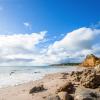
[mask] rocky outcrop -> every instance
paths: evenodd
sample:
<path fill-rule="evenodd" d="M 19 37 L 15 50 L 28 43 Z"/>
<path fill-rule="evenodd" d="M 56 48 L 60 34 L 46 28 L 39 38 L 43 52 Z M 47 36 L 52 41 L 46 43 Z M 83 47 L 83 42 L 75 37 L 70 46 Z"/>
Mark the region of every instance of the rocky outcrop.
<path fill-rule="evenodd" d="M 94 68 L 98 74 L 99 72 L 100 74 L 100 64 L 98 65 Z"/>
<path fill-rule="evenodd" d="M 100 100 L 100 65 L 98 65 L 94 68 L 85 68 L 84 70 L 80 71 L 76 71 L 76 72 L 74 71 L 70 73 L 61 73 L 60 77 L 58 77 L 59 81 L 57 79 L 57 81 L 53 80 L 52 81 L 60 83 L 58 82 L 61 81 L 63 81 L 59 84 L 54 84 L 53 83 L 52 88 L 54 88 L 52 92 L 48 95 L 46 96 L 46 100 Z M 42 86 L 40 85 L 38 86 L 34 87 L 29 91 L 32 93 L 34 93 L 39 92 L 44 90 L 43 84 Z M 50 88 L 45 87 L 47 88 L 48 91 Z"/>
<path fill-rule="evenodd" d="M 100 85 L 100 74 L 96 73 L 96 71 L 91 69 L 92 70 L 88 70 L 88 69 L 84 71 L 81 77 L 81 80 L 80 81 L 82 86 L 87 87 L 85 88 L 90 88 L 94 89 L 99 87 Z"/>
<path fill-rule="evenodd" d="M 98 66 L 94 68 L 89 68 L 82 70 L 84 71 L 78 72 L 73 72 L 70 74 L 70 78 L 73 79 L 73 83 L 76 84 L 76 82 L 80 85 L 86 88 L 89 88 L 94 89 L 100 87 L 100 74 L 99 70 L 100 72 L 100 67 Z"/>
<path fill-rule="evenodd" d="M 96 66 L 100 64 L 100 58 L 99 58 L 92 54 L 88 55 L 87 55 L 85 60 L 80 64 L 80 66 L 87 67 L 92 67 Z"/>

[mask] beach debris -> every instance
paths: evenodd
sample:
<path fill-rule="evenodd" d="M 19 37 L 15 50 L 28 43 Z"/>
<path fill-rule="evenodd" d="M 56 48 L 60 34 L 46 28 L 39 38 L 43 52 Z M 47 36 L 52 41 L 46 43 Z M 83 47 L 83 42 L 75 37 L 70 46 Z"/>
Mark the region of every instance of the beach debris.
<path fill-rule="evenodd" d="M 37 72 L 33 72 L 36 73 L 40 73 L 40 71 L 35 71 Z"/>
<path fill-rule="evenodd" d="M 15 73 L 13 70 L 11 73 L 10 71 L 10 76 Z"/>
<path fill-rule="evenodd" d="M 35 93 L 42 92 L 40 91 L 46 90 L 43 85 L 37 85 L 39 86 L 34 86 L 29 92 L 30 94 Z"/>

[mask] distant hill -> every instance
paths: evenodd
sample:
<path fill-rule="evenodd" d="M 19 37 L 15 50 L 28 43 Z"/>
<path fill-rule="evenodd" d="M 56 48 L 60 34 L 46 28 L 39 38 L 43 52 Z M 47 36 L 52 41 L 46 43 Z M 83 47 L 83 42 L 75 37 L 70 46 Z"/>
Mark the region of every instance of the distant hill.
<path fill-rule="evenodd" d="M 53 64 L 49 66 L 77 66 L 81 64 L 79 63 L 63 63 L 61 64 Z"/>

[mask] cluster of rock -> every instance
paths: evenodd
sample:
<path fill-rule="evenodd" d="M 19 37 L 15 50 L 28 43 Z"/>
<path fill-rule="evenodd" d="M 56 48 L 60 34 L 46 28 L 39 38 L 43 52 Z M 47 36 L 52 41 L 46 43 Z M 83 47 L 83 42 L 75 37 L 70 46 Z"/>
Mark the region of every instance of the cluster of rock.
<path fill-rule="evenodd" d="M 74 71 L 70 73 L 61 73 L 63 74 L 61 80 L 64 79 L 65 79 L 66 83 L 62 85 L 57 88 L 56 87 L 56 92 L 51 95 L 50 95 L 43 99 L 46 100 L 100 100 L 100 59 L 94 56 L 94 55 L 91 55 L 87 56 L 85 60 L 81 65 L 86 67 L 88 66 L 92 68 L 88 68 L 81 71 L 76 71 L 76 72 Z M 46 90 L 44 86 L 43 85 L 39 85 L 41 86 L 33 87 L 30 91 L 30 93 L 34 93 L 39 92 L 45 90 Z M 96 67 L 92 67 L 95 66 L 96 65 Z"/>
<path fill-rule="evenodd" d="M 63 74 L 64 79 L 65 77 L 66 83 L 61 86 L 57 88 L 55 93 L 51 95 L 46 97 L 46 98 L 43 99 L 46 100 L 100 100 L 100 65 L 99 65 L 94 68 L 90 68 L 82 70 L 84 71 L 74 72 L 74 71 L 70 73 L 62 73 L 66 75 L 64 76 Z M 46 90 L 44 86 L 42 85 L 38 85 L 40 86 L 34 87 L 30 90 L 30 93 L 34 93 L 44 91 L 42 90 Z"/>
<path fill-rule="evenodd" d="M 30 92 L 30 94 L 40 92 L 45 90 L 44 86 L 43 85 L 39 85 L 34 87 L 30 90 L 29 94 Z"/>
<path fill-rule="evenodd" d="M 85 69 L 84 71 L 78 72 L 73 72 L 70 74 L 70 78 L 74 79 L 70 82 L 66 83 L 66 85 L 63 85 L 61 88 L 60 86 L 58 90 L 57 88 L 57 95 L 58 95 L 60 99 L 47 99 L 50 100 L 100 100 L 100 72 L 97 70 L 100 70 L 100 64 L 98 68 L 98 66 L 94 69 Z M 77 86 L 76 84 L 77 82 Z"/>
<path fill-rule="evenodd" d="M 82 62 L 80 66 L 87 67 L 92 67 L 96 66 L 100 64 L 100 58 L 99 58 L 92 54 L 88 55 L 87 55 L 85 60 Z"/>

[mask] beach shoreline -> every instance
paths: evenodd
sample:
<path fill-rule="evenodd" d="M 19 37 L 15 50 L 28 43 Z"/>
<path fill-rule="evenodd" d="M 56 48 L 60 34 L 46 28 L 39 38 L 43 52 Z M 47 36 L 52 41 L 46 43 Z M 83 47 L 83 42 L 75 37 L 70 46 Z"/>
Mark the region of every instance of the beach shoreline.
<path fill-rule="evenodd" d="M 77 95 L 79 99 L 67 99 L 70 100 L 82 100 L 80 99 L 83 95 L 83 98 L 88 98 L 90 92 L 90 94 L 93 93 L 93 95 L 97 95 L 96 100 L 100 100 L 100 96 L 99 91 L 100 93 L 100 88 L 97 86 L 100 86 L 100 81 L 97 79 L 100 78 L 100 73 L 98 71 L 98 66 L 97 69 L 93 68 L 89 68 L 83 69 L 79 71 L 72 71 L 71 73 L 65 72 L 61 72 L 49 74 L 47 74 L 41 79 L 35 81 L 31 81 L 27 83 L 21 84 L 14 86 L 10 86 L 6 88 L 1 88 L 0 91 L 0 100 L 56 100 L 57 99 L 50 99 L 51 98 L 56 98 L 58 95 L 62 97 L 62 95 L 63 95 L 67 93 L 67 97 L 77 98 Z M 96 81 L 91 81 L 91 80 L 95 80 Z M 58 98 L 57 100 L 60 100 Z M 85 96 L 87 96 L 88 94 L 88 97 Z M 49 99 L 47 98 L 49 97 Z M 95 98 L 94 96 L 93 98 Z M 64 100 L 66 100 L 65 98 Z M 92 82 L 94 83 L 91 83 Z"/>
<path fill-rule="evenodd" d="M 17 85 L 13 86 L 3 87 L 5 88 L 0 88 L 0 100 L 44 100 L 43 96 L 44 97 L 53 93 L 55 92 L 52 92 L 52 88 L 51 87 L 55 84 L 55 85 L 59 83 L 56 83 L 58 80 L 60 85 L 63 81 L 61 83 L 60 81 L 61 79 L 60 78 L 62 77 L 62 73 L 55 73 L 53 74 L 49 74 L 45 75 L 42 79 L 34 81 L 30 81 L 30 82 Z M 30 89 L 34 87 L 36 84 L 41 85 L 39 84 L 44 84 L 45 86 L 45 87 L 49 88 L 47 87 L 51 88 L 51 89 L 49 89 L 46 91 L 33 94 L 35 95 L 29 94 Z M 52 81 L 53 80 L 55 81 Z"/>
<path fill-rule="evenodd" d="M 80 68 L 77 66 L 62 66 L 56 67 L 58 66 L 48 67 L 15 67 L 11 66 L 13 67 L 0 67 L 1 68 L 0 73 L 0 88 L 5 87 L 12 86 L 25 83 L 32 81 L 38 80 L 43 78 L 46 74 L 51 74 L 53 73 L 66 72 L 76 71 L 82 68 L 80 66 Z"/>

